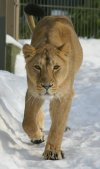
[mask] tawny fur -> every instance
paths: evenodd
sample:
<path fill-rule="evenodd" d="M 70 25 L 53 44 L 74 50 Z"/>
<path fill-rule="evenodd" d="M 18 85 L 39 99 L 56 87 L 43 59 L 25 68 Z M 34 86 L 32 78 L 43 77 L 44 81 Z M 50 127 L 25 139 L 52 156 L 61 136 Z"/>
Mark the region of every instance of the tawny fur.
<path fill-rule="evenodd" d="M 52 98 L 50 104 L 50 108 L 51 120 L 52 122 L 48 136 L 47 142 L 45 147 L 44 156 L 45 159 L 52 159 L 51 154 L 55 155 L 55 159 L 59 159 L 63 158 L 61 148 L 61 144 L 63 135 L 71 105 L 73 95 L 74 91 L 73 86 L 75 76 L 79 69 L 82 62 L 82 49 L 72 24 L 69 18 L 61 16 L 47 16 L 42 19 L 37 25 L 38 26 L 34 27 L 34 22 L 33 24 L 32 19 L 28 19 L 31 30 L 33 33 L 32 38 L 31 45 L 24 45 L 23 50 L 26 62 L 27 79 L 28 87 L 26 97 L 25 106 L 25 110 L 23 123 L 23 127 L 25 131 L 32 140 L 39 140 L 43 138 L 43 133 L 41 129 L 43 129 L 43 125 L 44 117 L 43 112 L 40 110 L 44 102 L 45 96 L 45 89 L 41 86 L 42 82 L 44 84 L 50 83 L 54 85 L 49 89 L 49 94 Z M 40 64 L 41 68 L 41 73 L 34 69 L 34 64 Z M 60 70 L 54 71 L 52 66 L 56 65 L 60 65 Z M 33 16 L 28 16 L 26 17 L 30 18 Z"/>

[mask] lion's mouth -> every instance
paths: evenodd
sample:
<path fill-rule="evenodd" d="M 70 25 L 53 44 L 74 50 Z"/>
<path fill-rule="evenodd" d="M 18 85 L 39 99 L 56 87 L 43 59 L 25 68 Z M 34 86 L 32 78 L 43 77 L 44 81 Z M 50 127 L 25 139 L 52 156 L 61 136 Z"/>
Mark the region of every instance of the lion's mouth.
<path fill-rule="evenodd" d="M 40 90 L 42 91 L 38 91 L 39 96 L 43 97 L 42 96 L 44 97 L 47 96 L 55 96 L 56 92 L 57 91 L 47 90 Z"/>
<path fill-rule="evenodd" d="M 39 94 L 40 96 L 45 98 L 46 97 L 53 97 L 54 95 L 54 93 L 49 93 L 47 90 L 45 93 Z"/>
<path fill-rule="evenodd" d="M 44 95 L 50 95 L 48 91 L 46 91 Z"/>

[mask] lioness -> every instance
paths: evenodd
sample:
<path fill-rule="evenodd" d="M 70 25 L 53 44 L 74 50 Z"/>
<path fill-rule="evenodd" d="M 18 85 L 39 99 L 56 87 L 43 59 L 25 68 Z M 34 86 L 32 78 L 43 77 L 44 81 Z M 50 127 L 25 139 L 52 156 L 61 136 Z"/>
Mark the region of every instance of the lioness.
<path fill-rule="evenodd" d="M 36 10 L 38 16 L 38 11 L 40 11 L 40 7 L 31 4 L 26 6 L 25 10 L 28 21 L 32 34 L 32 38 L 31 45 L 25 44 L 23 47 L 23 51 L 25 58 L 26 62 L 27 80 L 28 87 L 26 95 L 25 106 L 24 118 L 23 123 L 23 128 L 30 138 L 32 142 L 37 144 L 44 141 L 43 127 L 44 119 L 44 115 L 41 108 L 43 104 L 46 97 L 50 97 L 50 112 L 52 124 L 51 125 L 47 141 L 43 155 L 44 159 L 55 160 L 64 158 L 64 154 L 61 149 L 61 144 L 63 135 L 71 105 L 73 95 L 74 91 L 73 86 L 75 76 L 79 69 L 82 62 L 82 49 L 77 36 L 75 32 L 71 21 L 68 17 L 62 16 L 47 16 L 40 20 L 35 28 L 35 24 L 34 19 L 32 15 L 36 15 Z"/>

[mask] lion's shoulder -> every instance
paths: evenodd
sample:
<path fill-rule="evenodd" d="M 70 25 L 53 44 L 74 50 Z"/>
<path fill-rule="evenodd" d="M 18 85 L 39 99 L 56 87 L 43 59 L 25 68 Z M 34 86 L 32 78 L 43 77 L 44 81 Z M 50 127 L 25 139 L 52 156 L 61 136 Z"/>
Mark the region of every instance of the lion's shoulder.
<path fill-rule="evenodd" d="M 54 45 L 55 46 L 60 46 L 65 43 L 66 43 L 66 40 L 68 40 L 68 35 L 70 35 L 70 30 L 74 29 L 73 28 L 72 22 L 71 21 L 68 17 L 62 16 L 47 16 L 45 17 L 39 22 L 34 30 L 32 40 L 32 45 L 36 47 L 38 47 L 40 44 L 45 43 L 49 43 Z"/>
<path fill-rule="evenodd" d="M 45 25 L 46 22 L 47 26 L 51 26 L 50 27 L 55 25 L 55 23 L 61 23 L 66 24 L 72 26 L 73 26 L 72 22 L 70 18 L 66 16 L 45 16 L 37 25 L 37 26 L 41 24 L 42 25 L 40 26 Z"/>

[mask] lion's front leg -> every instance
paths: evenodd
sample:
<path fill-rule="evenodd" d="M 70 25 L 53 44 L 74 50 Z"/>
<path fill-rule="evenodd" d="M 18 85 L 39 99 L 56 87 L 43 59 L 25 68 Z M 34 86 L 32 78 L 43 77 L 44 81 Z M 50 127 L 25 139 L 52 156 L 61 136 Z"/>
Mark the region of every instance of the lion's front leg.
<path fill-rule="evenodd" d="M 43 100 L 36 98 L 35 98 L 32 96 L 27 92 L 26 96 L 25 105 L 25 109 L 24 114 L 23 125 L 22 123 L 24 131 L 26 132 L 33 143 L 38 143 L 36 144 L 43 142 L 44 140 L 44 136 L 42 130 L 43 120 L 44 116 L 43 118 L 43 113 L 41 112 L 41 108 L 43 101 Z"/>
<path fill-rule="evenodd" d="M 67 96 L 60 99 L 62 100 L 54 99 L 52 100 L 50 105 L 50 109 L 52 116 L 52 122 L 48 138 L 44 153 L 44 155 L 43 153 L 45 159 L 56 160 L 58 160 L 64 158 L 64 154 L 61 149 L 61 144 L 64 131 L 66 123 L 66 122 L 68 115 L 68 111 L 69 113 L 72 98 L 72 94 L 71 96 Z"/>

